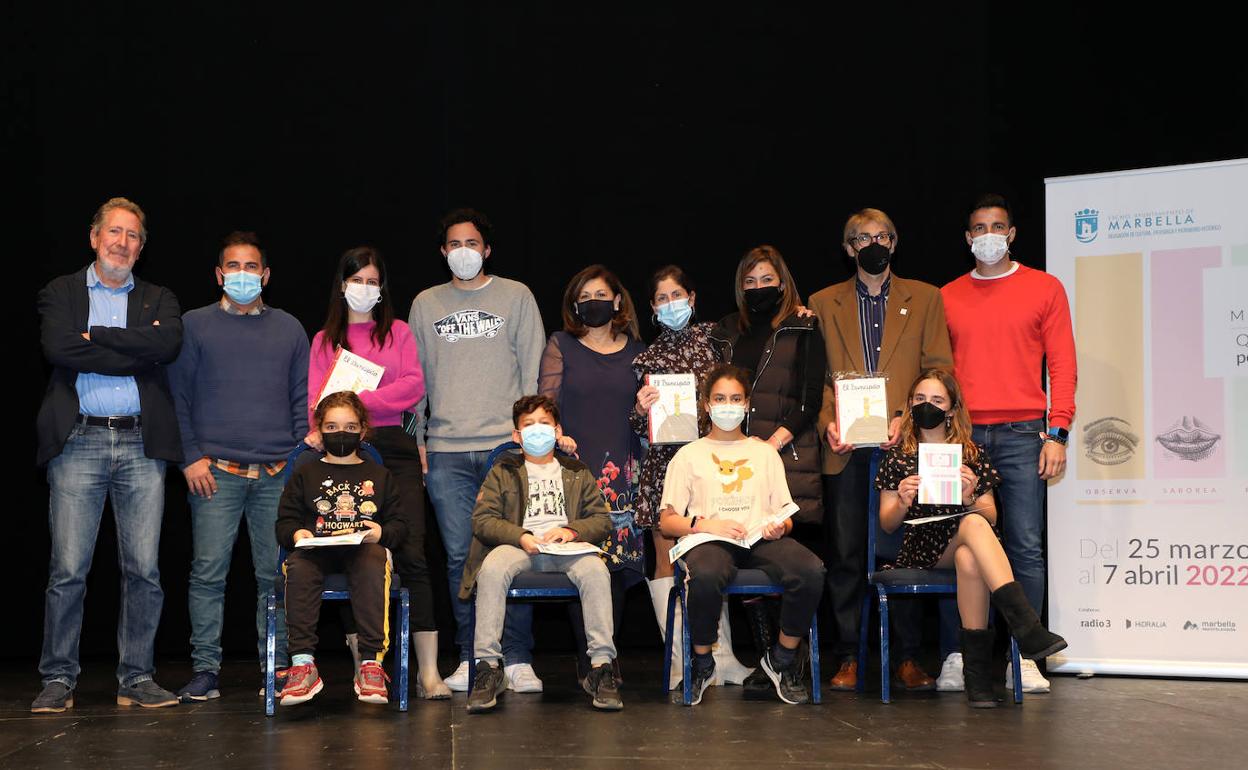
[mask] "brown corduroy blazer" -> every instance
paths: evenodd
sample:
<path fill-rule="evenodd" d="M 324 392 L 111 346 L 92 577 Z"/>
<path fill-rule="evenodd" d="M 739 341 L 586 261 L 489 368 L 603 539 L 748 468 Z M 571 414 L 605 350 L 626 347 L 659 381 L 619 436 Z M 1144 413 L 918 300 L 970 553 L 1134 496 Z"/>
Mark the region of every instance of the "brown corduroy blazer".
<path fill-rule="evenodd" d="M 894 274 L 891 281 L 883 335 L 877 370 L 887 376 L 888 415 L 907 408 L 905 401 L 910 386 L 923 370 L 934 367 L 953 368 L 950 340 L 939 288 L 917 280 L 904 279 Z M 829 374 L 839 372 L 865 372 L 855 277 L 820 290 L 810 297 L 809 306 L 817 315 L 823 332 Z M 835 396 L 830 377 L 825 378 L 822 406 L 818 419 L 819 434 L 823 445 L 823 474 L 838 474 L 848 462 L 848 456 L 832 453 L 826 443 L 826 426 L 835 420 Z"/>

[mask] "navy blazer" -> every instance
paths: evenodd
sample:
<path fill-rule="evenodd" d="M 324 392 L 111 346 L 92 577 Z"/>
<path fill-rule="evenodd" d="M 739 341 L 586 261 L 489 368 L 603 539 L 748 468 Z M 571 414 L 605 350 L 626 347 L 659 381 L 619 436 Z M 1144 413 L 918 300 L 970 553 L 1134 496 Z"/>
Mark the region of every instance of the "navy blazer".
<path fill-rule="evenodd" d="M 85 267 L 75 273 L 55 278 L 39 292 L 37 304 L 41 322 L 41 346 L 53 370 L 37 419 L 38 444 L 37 461 L 41 467 L 60 454 L 80 411 L 75 381 L 80 372 L 135 377 L 141 406 L 141 429 L 146 457 L 178 463 L 183 459 L 179 430 L 164 367 L 176 359 L 183 338 L 180 307 L 173 292 L 134 277 L 134 287 L 128 294 L 127 328 L 89 327 L 89 301 Z M 80 335 L 89 331 L 90 341 Z"/>

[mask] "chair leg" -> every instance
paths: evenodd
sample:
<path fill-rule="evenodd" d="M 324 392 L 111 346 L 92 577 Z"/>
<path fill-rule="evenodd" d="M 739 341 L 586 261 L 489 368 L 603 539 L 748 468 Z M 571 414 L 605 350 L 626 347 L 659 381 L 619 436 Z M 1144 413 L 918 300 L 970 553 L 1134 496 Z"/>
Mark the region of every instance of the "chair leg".
<path fill-rule="evenodd" d="M 266 611 L 266 654 L 265 677 L 265 696 L 264 703 L 266 716 L 273 716 L 275 712 L 275 658 L 276 636 L 276 594 L 270 593 L 267 600 Z"/>
<path fill-rule="evenodd" d="M 858 676 L 855 691 L 860 694 L 865 691 L 865 678 L 868 654 L 868 622 L 871 603 L 870 586 L 868 586 L 868 590 L 864 591 L 860 617 L 858 661 Z"/>
<path fill-rule="evenodd" d="M 881 701 L 886 704 L 891 703 L 890 674 L 889 627 L 889 610 L 887 593 L 879 590 L 880 642 Z M 858 675 L 863 676 L 861 670 Z"/>
<path fill-rule="evenodd" d="M 809 634 L 810 660 L 812 688 L 811 697 L 814 704 L 821 704 L 821 675 L 818 630 L 818 609 L 812 617 Z"/>
<path fill-rule="evenodd" d="M 410 658 L 410 594 L 408 588 L 400 588 L 400 612 L 399 633 L 400 631 L 398 676 L 399 698 L 399 709 L 401 713 L 408 711 Z"/>
<path fill-rule="evenodd" d="M 679 598 L 679 593 L 674 584 L 669 592 L 667 610 L 667 618 L 664 637 L 664 660 L 662 686 L 662 692 L 666 698 L 670 690 L 671 661 L 674 647 L 674 624 L 676 605 Z"/>
<path fill-rule="evenodd" d="M 682 625 L 682 699 L 683 705 L 688 706 L 692 705 L 692 647 L 689 629 L 686 593 L 682 589 L 680 593 L 682 617 L 684 621 Z"/>
<path fill-rule="evenodd" d="M 1012 635 L 1011 640 L 1010 650 L 1012 665 L 1012 683 L 1014 700 L 1015 704 L 1022 704 L 1023 700 L 1023 692 L 1021 672 L 1020 654 L 1017 641 Z"/>

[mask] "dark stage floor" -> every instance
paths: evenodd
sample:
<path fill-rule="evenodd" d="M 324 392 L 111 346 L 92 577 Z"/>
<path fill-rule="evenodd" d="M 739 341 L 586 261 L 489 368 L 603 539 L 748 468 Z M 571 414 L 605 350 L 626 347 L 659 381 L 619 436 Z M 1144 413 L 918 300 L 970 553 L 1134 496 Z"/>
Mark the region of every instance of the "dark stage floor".
<path fill-rule="evenodd" d="M 413 701 L 409 713 L 355 702 L 345 657 L 322 660 L 326 689 L 315 701 L 265 718 L 254 689 L 259 677 L 242 661 L 226 666 L 223 698 L 205 704 L 150 711 L 115 707 L 110 662 L 91 663 L 76 694 L 77 707 L 63 715 L 37 716 L 27 713 L 38 684 L 34 669 L 9 664 L 0 675 L 0 767 L 29 769 L 58 766 L 97 768 L 346 767 L 502 768 L 649 767 L 763 768 L 774 767 L 918 768 L 1242 768 L 1248 737 L 1248 687 L 1241 683 L 1097 677 L 1086 681 L 1054 676 L 1052 694 L 1029 697 L 1021 708 L 1008 703 L 994 711 L 970 711 L 959 694 L 900 695 L 890 706 L 880 704 L 878 697 L 826 692 L 821 707 L 742 701 L 740 688 L 712 688 L 700 706 L 690 709 L 668 704 L 652 685 L 658 678 L 652 654 L 625 655 L 624 712 L 596 713 L 575 684 L 571 658 L 547 656 L 536 662 L 548 690 L 543 695 L 507 695 L 495 714 L 468 716 L 462 694 L 447 702 Z M 179 687 L 190 670 L 186 664 L 168 662 L 157 675 L 165 686 Z"/>

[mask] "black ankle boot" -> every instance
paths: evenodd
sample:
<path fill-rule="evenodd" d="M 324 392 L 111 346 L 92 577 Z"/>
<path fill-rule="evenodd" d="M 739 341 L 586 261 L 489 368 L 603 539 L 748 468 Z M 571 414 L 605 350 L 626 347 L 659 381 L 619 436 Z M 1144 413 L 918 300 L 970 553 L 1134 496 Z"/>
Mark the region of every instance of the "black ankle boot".
<path fill-rule="evenodd" d="M 1038 616 L 1028 601 L 1021 585 L 1016 580 L 1002 586 L 991 593 L 992 603 L 1001 613 L 1009 627 L 1011 633 L 1018 643 L 1021 657 L 1033 660 L 1040 660 L 1067 647 L 1067 642 L 1060 636 L 1051 632 L 1042 625 Z"/>
<path fill-rule="evenodd" d="M 754 643 L 760 660 L 776 641 L 765 597 L 750 598 L 743 602 L 751 630 Z M 763 670 L 760 663 L 742 684 L 744 698 L 754 700 L 771 700 L 776 690 L 771 680 Z"/>
<path fill-rule="evenodd" d="M 991 661 L 994 632 L 991 628 L 980 630 L 963 629 L 961 630 L 962 638 L 963 668 L 965 690 L 969 706 L 973 708 L 996 708 L 998 703 L 992 683 L 991 672 Z"/>

